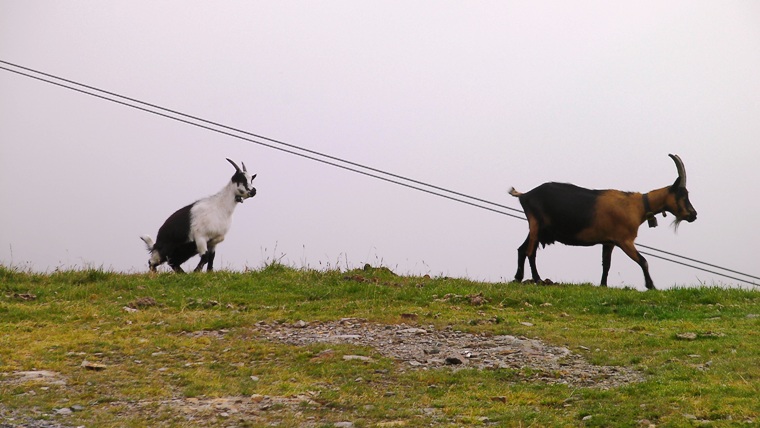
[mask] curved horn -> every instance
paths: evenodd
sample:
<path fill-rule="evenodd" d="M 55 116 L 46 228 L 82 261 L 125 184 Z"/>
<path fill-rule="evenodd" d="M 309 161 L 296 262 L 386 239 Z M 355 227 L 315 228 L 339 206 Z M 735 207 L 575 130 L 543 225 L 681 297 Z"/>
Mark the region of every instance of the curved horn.
<path fill-rule="evenodd" d="M 225 159 L 234 166 L 237 172 L 242 172 L 238 166 L 231 160 L 228 158 Z"/>
<path fill-rule="evenodd" d="M 682 161 L 678 155 L 668 154 L 672 158 L 676 165 L 680 179 L 679 187 L 684 188 L 686 187 L 686 173 L 684 165 Z"/>

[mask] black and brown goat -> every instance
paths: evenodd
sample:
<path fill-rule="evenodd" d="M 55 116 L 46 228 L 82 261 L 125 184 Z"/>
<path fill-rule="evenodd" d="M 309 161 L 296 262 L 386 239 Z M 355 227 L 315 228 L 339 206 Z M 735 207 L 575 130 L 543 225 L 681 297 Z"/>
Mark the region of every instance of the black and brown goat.
<path fill-rule="evenodd" d="M 529 223 L 529 235 L 518 249 L 518 266 L 514 281 L 520 282 L 523 278 L 525 258 L 529 260 L 533 281 L 541 282 L 536 266 L 536 254 L 539 243 L 543 246 L 557 241 L 567 245 L 580 246 L 590 246 L 602 244 L 602 271 L 601 285 L 606 287 L 612 252 L 616 245 L 642 268 L 647 289 L 655 288 L 649 273 L 647 261 L 637 250 L 634 244 L 640 224 L 648 220 L 650 228 L 656 226 L 655 214 L 669 212 L 675 216 L 675 228 L 682 221 L 693 222 L 698 215 L 690 202 L 686 182 L 685 166 L 678 155 L 669 154 L 678 169 L 678 177 L 672 185 L 645 193 L 625 192 L 617 190 L 592 190 L 565 183 L 545 183 L 526 193 L 521 193 L 512 188 L 509 193 L 519 199 Z"/>

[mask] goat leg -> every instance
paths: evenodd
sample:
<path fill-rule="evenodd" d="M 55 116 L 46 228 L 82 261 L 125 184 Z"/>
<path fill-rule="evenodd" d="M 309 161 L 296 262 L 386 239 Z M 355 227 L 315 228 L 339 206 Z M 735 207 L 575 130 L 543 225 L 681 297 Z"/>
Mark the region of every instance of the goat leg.
<path fill-rule="evenodd" d="M 603 244 L 602 257 L 602 263 L 603 269 L 600 286 L 606 287 L 607 285 L 608 274 L 610 269 L 611 263 L 611 258 L 612 252 L 614 248 L 614 244 Z"/>
<path fill-rule="evenodd" d="M 207 263 L 207 272 L 209 272 L 213 271 L 213 264 L 215 256 L 215 250 L 209 249 L 208 254 Z"/>

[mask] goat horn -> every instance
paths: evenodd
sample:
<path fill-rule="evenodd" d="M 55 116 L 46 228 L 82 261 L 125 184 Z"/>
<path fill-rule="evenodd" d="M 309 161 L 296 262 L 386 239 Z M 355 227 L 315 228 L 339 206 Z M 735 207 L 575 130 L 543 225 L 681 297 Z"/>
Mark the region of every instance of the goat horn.
<path fill-rule="evenodd" d="M 238 166 L 231 160 L 228 158 L 225 159 L 232 164 L 235 168 L 237 172 L 242 172 Z"/>
<path fill-rule="evenodd" d="M 678 155 L 668 154 L 672 158 L 676 165 L 680 179 L 680 185 L 681 189 L 686 187 L 686 174 L 684 165 L 682 161 Z"/>
<path fill-rule="evenodd" d="M 244 163 L 245 162 L 241 162 L 242 166 L 242 170 L 245 172 L 247 172 L 247 169 Z"/>

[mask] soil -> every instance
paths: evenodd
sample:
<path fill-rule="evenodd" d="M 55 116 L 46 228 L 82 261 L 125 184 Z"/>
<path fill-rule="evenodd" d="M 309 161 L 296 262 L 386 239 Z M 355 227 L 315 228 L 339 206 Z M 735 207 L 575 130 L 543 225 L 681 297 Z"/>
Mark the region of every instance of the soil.
<path fill-rule="evenodd" d="M 258 323 L 254 329 L 268 340 L 301 346 L 318 343 L 339 344 L 349 344 L 372 348 L 382 355 L 398 361 L 400 370 L 459 369 L 467 368 L 482 369 L 513 369 L 521 382 L 542 382 L 552 384 L 566 384 L 572 387 L 600 388 L 605 389 L 644 380 L 642 373 L 625 367 L 592 365 L 581 356 L 564 347 L 551 346 L 539 340 L 507 335 L 490 335 L 466 333 L 449 328 L 438 330 L 433 326 L 386 325 L 368 322 L 360 319 L 347 318 L 339 321 L 283 324 Z"/>

